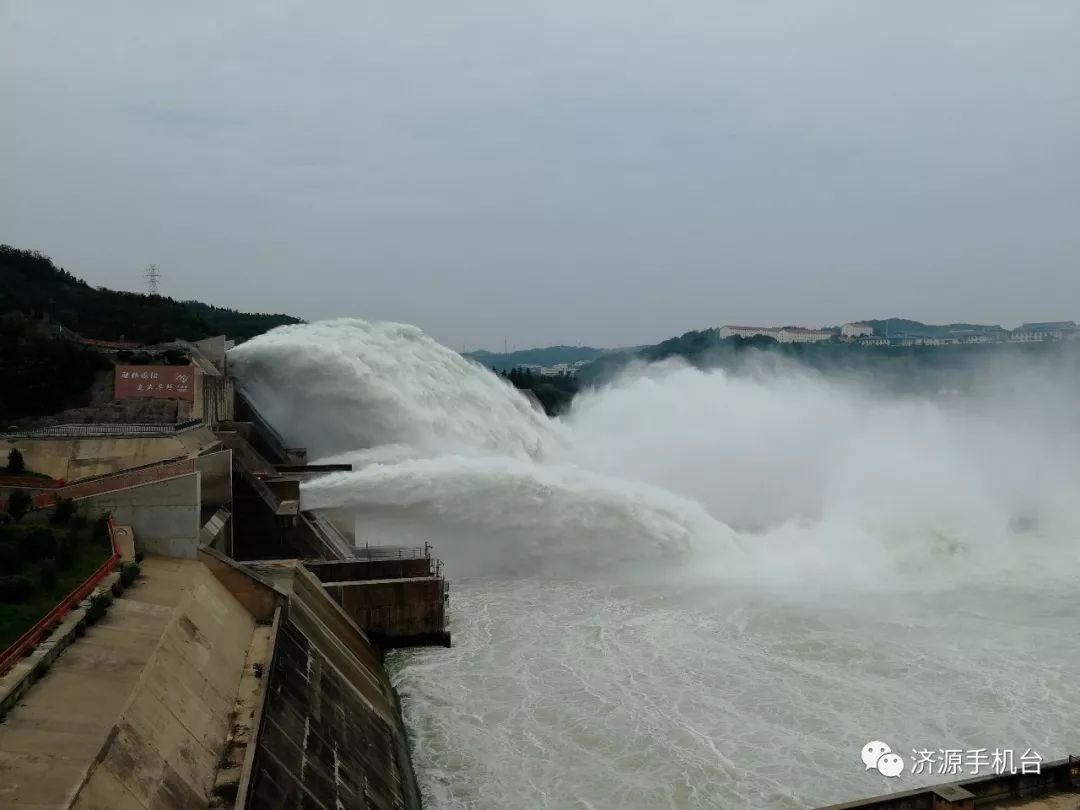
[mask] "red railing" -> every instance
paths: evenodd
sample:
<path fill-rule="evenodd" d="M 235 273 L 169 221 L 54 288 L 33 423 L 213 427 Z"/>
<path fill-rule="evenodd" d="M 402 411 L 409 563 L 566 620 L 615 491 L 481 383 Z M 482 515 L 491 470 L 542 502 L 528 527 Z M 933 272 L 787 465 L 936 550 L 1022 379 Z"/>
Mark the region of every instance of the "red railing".
<path fill-rule="evenodd" d="M 40 489 L 52 489 L 64 486 L 64 482 L 58 479 L 45 478 L 36 476 L 20 475 L 0 475 L 0 486 L 6 487 L 35 490 Z"/>
<path fill-rule="evenodd" d="M 108 518 L 108 524 L 112 553 L 102 565 L 45 616 L 0 654 L 0 677 L 31 648 L 38 643 L 49 628 L 65 616 L 73 607 L 84 599 L 114 567 L 119 558 L 119 551 L 117 547 L 112 519 Z"/>
<path fill-rule="evenodd" d="M 33 495 L 32 500 L 34 509 L 43 509 L 53 506 L 62 499 L 77 500 L 145 484 L 154 483 L 196 471 L 195 459 L 182 458 L 155 462 L 126 470 L 85 479 Z"/>

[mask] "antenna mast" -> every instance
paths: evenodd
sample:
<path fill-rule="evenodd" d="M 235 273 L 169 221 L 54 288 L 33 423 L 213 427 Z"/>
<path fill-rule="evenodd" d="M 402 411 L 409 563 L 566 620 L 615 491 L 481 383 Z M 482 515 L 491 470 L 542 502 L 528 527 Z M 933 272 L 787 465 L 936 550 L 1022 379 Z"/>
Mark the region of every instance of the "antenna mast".
<path fill-rule="evenodd" d="M 150 264 L 145 272 L 145 276 L 150 296 L 151 295 L 158 295 L 159 287 L 160 273 L 155 264 Z"/>

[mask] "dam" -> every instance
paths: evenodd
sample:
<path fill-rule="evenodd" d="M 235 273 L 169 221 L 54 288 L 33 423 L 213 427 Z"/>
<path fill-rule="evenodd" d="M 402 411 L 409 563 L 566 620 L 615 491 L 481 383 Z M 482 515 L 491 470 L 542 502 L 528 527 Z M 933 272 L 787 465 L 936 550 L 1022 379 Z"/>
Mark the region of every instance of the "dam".
<path fill-rule="evenodd" d="M 285 805 L 318 808 L 421 807 L 397 695 L 382 664 L 385 650 L 420 644 L 447 646 L 447 588 L 431 546 L 359 548 L 333 523 L 301 507 L 300 481 L 351 467 L 307 466 L 304 448 L 289 447 L 239 392 L 210 416 L 182 426 L 91 424 L 3 437 L 38 469 L 54 471 L 56 479 L 9 480 L 0 501 L 19 488 L 29 491 L 34 509 L 26 520 L 42 522 L 58 502 L 70 501 L 84 517 L 109 516 L 114 560 L 139 560 L 140 575 L 124 588 L 108 566 L 5 652 L 0 677 L 0 806 L 6 808 L 260 808 Z M 188 346 L 198 366 L 223 372 L 225 368 Z M 111 599 L 103 618 L 89 618 L 97 599 Z M 92 454 L 96 461 L 84 476 L 74 466 Z"/>
<path fill-rule="evenodd" d="M 507 386 L 409 327 L 344 322 L 284 329 L 229 352 L 228 372 L 243 383 L 226 404 L 218 395 L 181 425 L 66 425 L 2 438 L 55 480 L 34 484 L 35 521 L 69 497 L 88 518 L 110 514 L 142 559 L 142 573 L 89 628 L 84 600 L 39 635 L 0 678 L 0 807 L 265 807 L 277 801 L 314 807 L 590 806 L 627 808 L 810 807 L 985 807 L 1066 797 L 1080 720 L 1066 687 L 1079 664 L 1074 646 L 1059 643 L 1076 623 L 1068 499 L 1056 499 L 1074 480 L 1040 479 L 1036 489 L 1010 464 L 1018 407 L 978 434 L 947 407 L 868 400 L 856 408 L 850 392 L 812 379 L 746 379 L 673 367 L 596 393 L 564 420 L 548 421 Z M 887 783 L 858 763 L 859 747 L 886 734 L 897 745 L 988 744 L 1038 748 L 1048 779 L 935 786 L 933 778 Z M 871 479 L 856 462 L 864 447 L 891 451 L 892 466 Z M 1004 476 L 991 504 L 971 482 L 977 474 Z M 1028 419 L 1028 442 L 1041 448 L 1046 420 Z M 885 439 L 903 425 L 904 450 Z M 808 460 L 830 459 L 807 479 Z M 908 449 L 919 465 L 900 470 Z M 111 684 L 108 701 L 88 697 Z M 94 588 L 111 591 L 113 572 Z"/>

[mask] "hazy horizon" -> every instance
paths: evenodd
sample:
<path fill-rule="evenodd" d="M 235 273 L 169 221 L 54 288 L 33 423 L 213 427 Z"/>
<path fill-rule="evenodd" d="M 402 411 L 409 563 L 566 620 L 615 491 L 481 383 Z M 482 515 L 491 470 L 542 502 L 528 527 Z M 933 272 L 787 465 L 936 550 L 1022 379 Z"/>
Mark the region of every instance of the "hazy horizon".
<path fill-rule="evenodd" d="M 145 266 L 158 265 L 164 294 L 250 310 L 283 311 L 308 320 L 348 316 L 413 323 L 456 349 L 567 345 L 632 346 L 723 323 L 826 325 L 887 311 L 926 322 L 1016 323 L 1077 318 L 1066 303 L 1080 300 L 1080 160 L 1079 48 L 1080 5 L 1062 0 L 1031 4 L 991 0 L 885 5 L 854 1 L 685 3 L 676 8 L 644 2 L 509 7 L 487 0 L 452 5 L 269 7 L 248 2 L 169 8 L 117 3 L 5 4 L 0 14 L 0 93 L 10 114 L 0 145 L 13 158 L 0 164 L 0 241 L 42 251 L 90 284 L 141 291 Z"/>

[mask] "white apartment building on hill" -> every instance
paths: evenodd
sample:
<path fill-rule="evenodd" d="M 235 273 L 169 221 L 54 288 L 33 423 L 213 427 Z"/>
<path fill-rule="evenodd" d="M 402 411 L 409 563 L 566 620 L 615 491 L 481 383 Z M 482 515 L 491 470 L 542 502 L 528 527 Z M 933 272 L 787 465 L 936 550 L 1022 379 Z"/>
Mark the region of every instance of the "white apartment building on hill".
<path fill-rule="evenodd" d="M 748 338 L 761 335 L 778 339 L 779 327 L 773 327 L 741 326 L 725 325 L 719 329 L 721 338 L 728 338 L 736 336 L 744 338 Z"/>
<path fill-rule="evenodd" d="M 821 329 L 809 329 L 801 327 L 768 327 L 724 325 L 719 330 L 722 338 L 727 338 L 735 336 L 746 338 L 761 336 L 771 337 L 781 343 L 808 343 L 829 340 L 833 335 L 832 331 Z"/>
<path fill-rule="evenodd" d="M 873 329 L 870 325 L 863 323 L 847 323 L 842 325 L 841 330 L 841 336 L 847 338 L 852 338 L 867 337 L 873 335 Z"/>
<path fill-rule="evenodd" d="M 1046 340 L 1062 340 L 1080 336 L 1080 329 L 1074 321 L 1064 321 L 1060 322 L 1047 322 L 1025 323 L 1011 332 L 1008 339 L 1012 342 L 1038 342 Z"/>
<path fill-rule="evenodd" d="M 810 343 L 826 341 L 832 338 L 833 333 L 827 330 L 821 329 L 810 329 L 799 327 L 784 327 L 779 330 L 777 340 L 782 343 Z"/>

